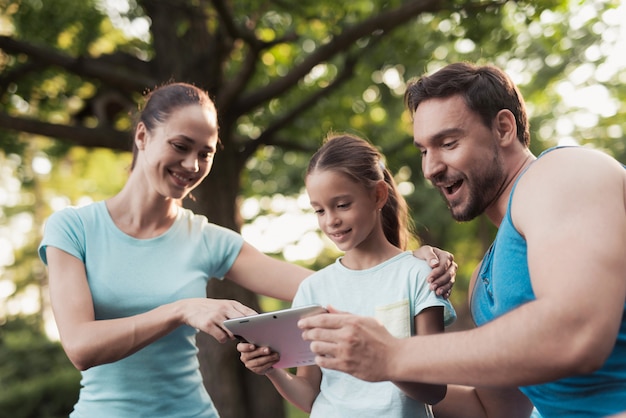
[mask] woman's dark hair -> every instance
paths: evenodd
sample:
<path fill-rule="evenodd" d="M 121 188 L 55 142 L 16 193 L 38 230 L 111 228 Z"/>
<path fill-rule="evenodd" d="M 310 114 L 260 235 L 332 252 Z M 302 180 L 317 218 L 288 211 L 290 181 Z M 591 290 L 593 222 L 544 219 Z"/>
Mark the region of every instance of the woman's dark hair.
<path fill-rule="evenodd" d="M 385 236 L 390 243 L 405 250 L 413 233 L 413 226 L 409 216 L 408 206 L 404 198 L 399 192 L 390 171 L 385 166 L 382 160 L 382 156 L 376 148 L 364 139 L 348 134 L 331 134 L 326 139 L 323 145 L 311 158 L 306 174 L 307 176 L 316 171 L 331 170 L 341 173 L 370 190 L 374 188 L 377 182 L 382 180 L 386 182 L 388 190 L 388 198 L 382 210 L 382 225 Z"/>
<path fill-rule="evenodd" d="M 420 103 L 431 98 L 445 98 L 457 95 L 461 95 L 469 109 L 477 113 L 481 118 L 486 127 L 490 127 L 497 113 L 504 109 L 511 111 L 516 120 L 517 134 L 518 140 L 527 147 L 530 143 L 529 125 L 524 101 L 518 89 L 509 77 L 500 69 L 491 65 L 479 66 L 468 63 L 453 63 L 431 74 L 410 81 L 404 96 L 405 103 L 411 114 L 415 112 Z"/>
<path fill-rule="evenodd" d="M 191 84 L 179 82 L 172 82 L 158 87 L 145 95 L 145 105 L 140 111 L 134 129 L 136 132 L 137 126 L 141 121 L 145 126 L 148 131 L 152 131 L 156 126 L 166 122 L 173 112 L 186 106 L 197 105 L 207 108 L 214 112 L 217 112 L 214 103 L 205 91 Z M 137 154 L 137 149 L 133 140 L 133 157 L 131 166 L 131 170 L 134 168 Z"/>

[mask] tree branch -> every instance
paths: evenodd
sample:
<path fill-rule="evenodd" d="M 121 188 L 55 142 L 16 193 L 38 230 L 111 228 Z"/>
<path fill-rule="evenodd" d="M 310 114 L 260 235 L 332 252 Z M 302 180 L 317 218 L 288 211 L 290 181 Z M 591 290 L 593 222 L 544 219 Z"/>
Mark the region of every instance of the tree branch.
<path fill-rule="evenodd" d="M 268 49 L 278 44 L 295 41 L 298 37 L 295 33 L 292 33 L 280 38 L 268 42 L 258 39 L 254 32 L 245 27 L 241 27 L 235 24 L 235 19 L 228 6 L 223 0 L 212 0 L 212 4 L 217 12 L 221 22 L 226 31 L 233 40 L 241 39 L 248 47 L 240 70 L 236 76 L 229 82 L 224 85 L 219 96 L 216 100 L 218 108 L 225 112 L 231 108 L 235 98 L 242 93 L 250 80 L 254 75 L 258 64 L 261 51 Z"/>
<path fill-rule="evenodd" d="M 220 19 L 226 30 L 233 40 L 240 39 L 244 40 L 248 45 L 255 45 L 259 43 L 259 41 L 256 37 L 253 32 L 244 28 L 240 27 L 235 24 L 235 19 L 228 6 L 224 0 L 210 0 L 217 12 Z"/>
<path fill-rule="evenodd" d="M 396 9 L 381 13 L 352 27 L 345 30 L 328 43 L 318 48 L 285 76 L 250 94 L 241 98 L 237 107 L 242 113 L 246 113 L 268 100 L 277 97 L 295 85 L 317 65 L 328 60 L 353 46 L 356 41 L 377 31 L 388 32 L 420 14 L 426 12 L 434 12 L 442 9 L 444 0 L 416 0 L 405 3 Z"/>
<path fill-rule="evenodd" d="M 16 65 L 14 69 L 8 70 L 5 69 L 0 77 L 0 92 L 4 93 L 7 89 L 10 84 L 18 81 L 22 77 L 27 74 L 35 72 L 44 70 L 47 66 L 41 63 L 36 63 L 32 61 L 21 65 Z"/>
<path fill-rule="evenodd" d="M 245 88 L 248 82 L 254 74 L 258 63 L 259 51 L 257 50 L 250 49 L 246 54 L 240 70 L 235 78 L 233 78 L 231 82 L 225 84 L 216 100 L 216 104 L 219 110 L 225 113 L 231 109 L 234 102 L 239 95 Z M 237 115 L 233 115 L 236 120 Z"/>
<path fill-rule="evenodd" d="M 302 152 L 308 155 L 314 154 L 319 148 L 319 144 L 312 142 L 305 144 L 294 141 L 290 139 L 286 139 L 279 137 L 273 137 L 264 145 L 270 145 L 278 147 L 287 150 Z M 308 146 L 312 144 L 314 146 Z"/>
<path fill-rule="evenodd" d="M 330 95 L 353 76 L 358 59 L 353 56 L 348 56 L 345 61 L 344 67 L 338 76 L 326 87 L 317 91 L 299 102 L 299 104 L 283 115 L 275 120 L 270 126 L 263 130 L 260 136 L 254 140 L 249 141 L 242 152 L 247 159 L 250 156 L 262 145 L 277 145 L 274 139 L 275 134 L 303 113 L 314 105 L 321 99 Z M 281 143 L 281 146 L 285 144 Z"/>
<path fill-rule="evenodd" d="M 99 58 L 80 57 L 75 58 L 57 51 L 48 47 L 41 47 L 5 36 L 0 36 L 0 48 L 6 52 L 12 54 L 25 54 L 35 61 L 42 62 L 49 65 L 61 67 L 75 74 L 101 80 L 106 83 L 116 87 L 122 90 L 135 91 L 142 91 L 145 87 L 154 85 L 155 83 L 151 77 L 145 76 L 143 72 L 134 71 L 125 69 L 129 66 L 111 65 L 107 62 L 106 55 Z M 139 64 L 142 61 L 125 54 L 126 58 L 131 58 Z M 118 51 L 117 56 L 122 55 Z"/>
<path fill-rule="evenodd" d="M 128 132 L 123 132 L 108 128 L 89 128 L 81 126 L 76 126 L 53 124 L 32 119 L 13 117 L 4 113 L 0 113 L 0 127 L 27 133 L 55 138 L 64 141 L 68 141 L 80 146 L 89 147 L 100 147 L 123 151 L 129 151 L 131 148 L 131 139 Z"/>

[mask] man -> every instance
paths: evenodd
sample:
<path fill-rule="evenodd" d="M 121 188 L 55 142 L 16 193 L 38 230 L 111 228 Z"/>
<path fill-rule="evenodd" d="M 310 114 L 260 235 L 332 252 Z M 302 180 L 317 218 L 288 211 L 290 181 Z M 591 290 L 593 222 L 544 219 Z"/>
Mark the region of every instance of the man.
<path fill-rule="evenodd" d="M 524 102 L 517 88 L 503 72 L 495 67 L 456 63 L 410 84 L 404 99 L 413 115 L 415 146 L 421 151 L 423 173 L 440 191 L 457 221 L 468 221 L 483 213 L 499 228 L 498 235 L 473 277 L 470 287 L 472 316 L 479 327 L 466 331 L 398 340 L 373 319 L 338 313 L 302 319 L 303 336 L 312 342 L 319 366 L 343 371 L 369 381 L 391 380 L 449 384 L 447 397 L 435 408 L 437 417 L 528 417 L 534 404 L 544 417 L 603 417 L 626 410 L 626 169 L 604 153 L 581 147 L 558 148 L 536 158 L 528 149 L 530 138 Z"/>

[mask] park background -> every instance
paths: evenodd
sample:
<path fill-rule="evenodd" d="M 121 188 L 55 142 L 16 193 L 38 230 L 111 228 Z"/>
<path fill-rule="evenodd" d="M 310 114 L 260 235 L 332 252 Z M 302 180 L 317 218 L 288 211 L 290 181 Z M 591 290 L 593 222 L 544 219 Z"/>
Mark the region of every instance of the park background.
<path fill-rule="evenodd" d="M 401 100 L 408 80 L 452 62 L 464 60 L 499 65 L 515 80 L 526 99 L 531 122 L 532 150 L 535 154 L 556 144 L 574 144 L 600 149 L 626 163 L 626 5 L 612 0 L 562 1 L 356 0 L 352 1 L 290 0 L 0 0 L 0 417 L 66 417 L 78 394 L 79 375 L 62 352 L 47 298 L 46 271 L 36 252 L 46 217 L 67 205 L 81 205 L 110 197 L 122 187 L 129 170 L 132 114 L 145 91 L 170 80 L 191 82 L 209 91 L 219 108 L 221 148 L 211 174 L 195 193 L 197 200 L 183 203 L 214 222 L 242 232 L 245 238 L 264 252 L 317 270 L 340 254 L 319 232 L 302 186 L 306 162 L 329 132 L 347 131 L 367 138 L 379 147 L 412 209 L 420 241 L 452 251 L 460 267 L 452 299 L 460 318 L 450 331 L 472 326 L 467 313 L 467 286 L 472 271 L 496 233 L 485 217 L 463 224 L 453 222 L 440 196 L 421 176 L 419 154 L 412 145 L 410 118 Z M 284 403 L 266 380 L 242 368 L 233 344 L 220 345 L 200 334 L 198 342 L 205 383 L 223 417 L 306 417 Z M 261 298 L 231 284 L 212 281 L 206 290 L 211 297 L 234 298 L 258 309 L 270 310 L 284 306 L 277 301 Z"/>

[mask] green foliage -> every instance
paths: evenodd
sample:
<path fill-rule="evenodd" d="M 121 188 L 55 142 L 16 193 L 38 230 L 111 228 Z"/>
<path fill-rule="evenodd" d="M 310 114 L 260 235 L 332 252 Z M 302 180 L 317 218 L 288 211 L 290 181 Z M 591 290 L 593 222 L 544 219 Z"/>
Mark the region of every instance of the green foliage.
<path fill-rule="evenodd" d="M 392 31 L 371 33 L 345 46 L 344 52 L 318 62 L 314 69 L 298 79 L 297 88 L 286 90 L 241 115 L 234 113 L 250 95 L 288 76 L 293 68 L 327 46 L 336 36 L 369 18 L 407 2 L 399 0 L 359 0 L 342 3 L 316 0 L 287 1 L 235 0 L 227 2 L 236 24 L 256 35 L 260 41 L 276 43 L 260 52 L 252 75 L 230 108 L 224 110 L 225 121 L 233 117 L 229 138 L 222 138 L 226 147 L 244 148 L 249 143 L 266 141 L 245 163 L 239 197 L 267 200 L 278 193 L 288 196 L 302 194 L 304 171 L 310 156 L 330 131 L 348 131 L 369 139 L 381 149 L 398 181 L 415 186 L 406 194 L 421 241 L 453 251 L 460 268 L 452 300 L 458 305 L 465 303 L 469 276 L 496 231 L 484 218 L 466 224 L 453 223 L 442 199 L 421 175 L 420 158 L 411 142 L 411 122 L 401 99 L 408 79 L 433 71 L 449 62 L 464 60 L 495 63 L 514 75 L 528 104 L 531 117 L 532 151 L 536 154 L 566 136 L 608 152 L 626 163 L 625 117 L 626 89 L 624 71 L 612 73 L 606 69 L 612 58 L 604 47 L 620 37 L 610 15 L 619 2 L 599 0 L 586 2 L 563 0 L 496 2 L 441 1 L 443 10 L 423 14 Z M 101 7 L 107 4 L 94 0 L 0 0 L 0 24 L 20 41 L 26 41 L 62 56 L 117 62 L 124 54 L 139 59 L 132 72 L 158 78 L 157 83 L 174 76 L 210 87 L 214 96 L 245 67 L 250 47 L 238 39 L 227 52 L 216 49 L 205 62 L 206 39 L 196 40 L 190 14 L 207 15 L 205 26 L 216 32 L 219 22 L 210 2 L 168 2 L 172 11 L 170 24 L 158 28 L 181 39 L 182 52 L 170 47 L 159 60 L 155 36 L 163 44 L 165 33 L 154 33 L 132 38 L 118 24 L 146 18 L 149 7 L 157 2 L 130 1 L 128 10 L 108 15 Z M 15 248 L 15 263 L 5 268 L 2 275 L 16 284 L 15 296 L 30 286 L 45 283 L 36 250 L 42 222 L 52 209 L 51 201 L 73 204 L 108 198 L 121 188 L 129 168 L 130 154 L 78 147 L 67 141 L 58 141 L 2 130 L 0 136 L 2 158 L 11 158 L 12 175 L 22 184 L 18 203 L 0 205 L 0 229 L 6 229 L 17 217 L 32 214 L 33 228 L 24 245 Z M 33 117 L 40 121 L 97 126 L 99 122 L 93 115 L 81 120 L 77 115 L 91 104 L 117 74 L 106 80 L 58 66 L 47 66 L 22 54 L 0 55 L 0 107 L 3 113 Z M 60 363 L 44 374 L 39 374 L 56 355 L 57 345 L 34 344 L 44 364 L 37 363 L 15 340 L 20 333 L 11 330 L 11 348 L 6 348 L 6 323 L 2 330 L 0 372 L 0 410 L 25 411 L 23 416 L 54 416 L 40 408 L 65 396 L 48 396 L 65 385 L 49 381 L 67 382 L 67 390 L 76 393 L 75 371 L 65 371 Z M 601 83 L 615 109 L 588 119 L 584 103 L 564 103 L 563 90 L 580 90 Z M 314 259 L 301 262 L 315 270 L 329 264 L 338 255 L 332 244 Z M 48 158 L 53 167 L 49 174 L 34 174 L 31 161 L 38 156 Z M 320 94 L 303 113 L 290 114 L 309 98 L 326 89 L 330 94 Z M 113 121 L 118 129 L 128 129 L 131 120 L 123 114 Z M 284 117 L 287 121 L 270 140 L 262 136 L 275 128 Z M 349 80 L 335 89 L 332 82 L 345 71 Z M 281 215 L 265 204 L 257 216 Z M 267 310 L 284 306 L 275 300 L 262 301 Z M 566 120 L 573 125 L 571 131 L 564 133 L 559 124 Z M 16 364 L 32 365 L 32 376 Z M 139 91 L 123 91 L 126 97 L 137 98 Z M 216 59 L 219 72 L 209 72 Z M 223 152 L 216 159 L 236 155 Z M 576 14 L 585 7 L 584 19 Z"/>
<path fill-rule="evenodd" d="M 0 418 L 66 418 L 77 400 L 77 394 L 80 387 L 78 371 L 67 368 L 66 369 L 43 374 L 31 380 L 13 385 L 11 389 L 0 396 Z"/>
<path fill-rule="evenodd" d="M 0 134 L 0 149 L 6 154 L 14 154 L 19 155 L 23 153 L 25 149 L 27 144 L 23 142 L 18 140 L 18 136 L 15 132 L 3 131 Z"/>
<path fill-rule="evenodd" d="M 309 152 L 300 152 L 292 150 L 287 150 L 273 146 L 267 146 L 259 150 L 252 159 L 249 160 L 242 178 L 242 183 L 246 188 L 254 191 L 254 195 L 259 196 L 277 194 L 293 195 L 299 193 L 302 189 L 303 185 L 304 173 L 303 167 L 308 163 L 309 156 Z M 315 141 L 312 138 L 311 142 L 314 148 L 317 144 L 321 144 L 321 140 Z"/>
<path fill-rule="evenodd" d="M 29 317 L 14 317 L 0 327 L 0 418 L 57 418 L 66 417 L 76 401 L 79 387 L 80 374 L 70 363 L 59 344 L 50 341 L 39 329 L 38 322 Z"/>
<path fill-rule="evenodd" d="M 83 0 L 79 2 L 71 0 L 56 0 L 52 2 L 40 0 L 21 0 L 19 1 L 10 1 L 6 9 L 10 9 L 19 4 L 19 13 L 15 13 L 12 20 L 17 33 L 24 37 L 37 43 L 49 45 L 51 40 L 56 47 L 72 54 L 80 54 L 86 52 L 87 47 L 102 34 L 93 29 L 98 29 L 105 16 L 95 7 L 96 3 L 92 0 Z M 52 26 L 50 22 L 56 23 Z"/>
<path fill-rule="evenodd" d="M 95 201 L 105 199 L 115 194 L 120 190 L 127 178 L 130 169 L 131 157 L 130 153 L 121 153 L 106 149 L 88 149 L 80 147 L 72 147 L 69 151 L 56 160 L 55 169 L 47 177 L 40 180 L 45 188 L 59 197 L 68 197 L 71 204 L 78 204 L 81 198 L 88 198 Z"/>

